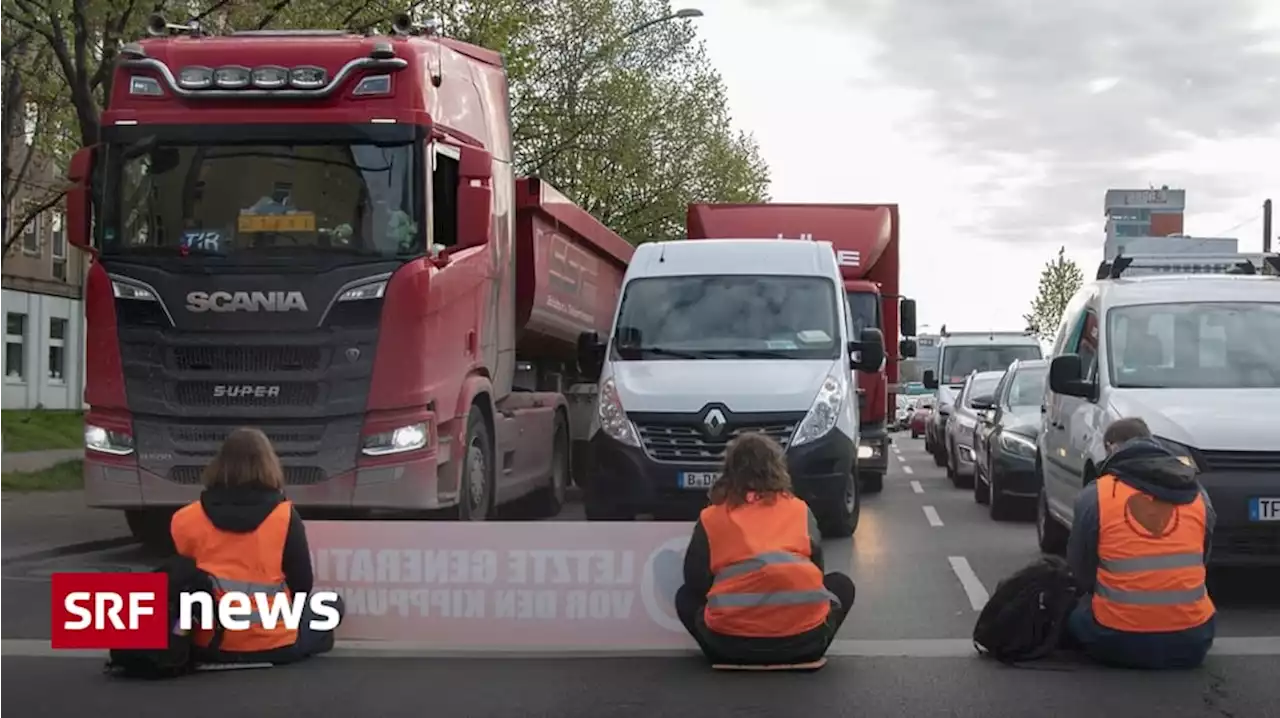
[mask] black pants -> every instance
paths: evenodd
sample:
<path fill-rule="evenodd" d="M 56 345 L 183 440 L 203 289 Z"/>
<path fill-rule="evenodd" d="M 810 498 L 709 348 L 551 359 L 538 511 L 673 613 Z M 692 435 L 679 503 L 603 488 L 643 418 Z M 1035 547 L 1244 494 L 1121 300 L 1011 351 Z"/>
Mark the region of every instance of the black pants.
<path fill-rule="evenodd" d="M 196 656 L 198 662 L 207 663 L 263 663 L 284 664 L 295 663 L 332 650 L 335 644 L 334 630 L 321 631 L 313 630 L 310 626 L 310 622 L 317 617 L 309 605 L 304 608 L 301 625 L 298 630 L 295 642 L 289 645 L 262 651 L 211 651 L 207 649 L 197 649 Z M 340 617 L 345 616 L 345 602 L 339 597 L 336 607 Z"/>
<path fill-rule="evenodd" d="M 681 585 L 675 597 L 675 607 L 679 618 L 710 662 L 755 665 L 810 662 L 820 659 L 826 652 L 853 605 L 856 594 L 854 582 L 844 574 L 834 572 L 824 575 L 824 585 L 839 601 L 832 601 L 830 612 L 824 624 L 799 635 L 784 637 L 746 637 L 717 634 L 706 627 L 703 616 L 708 597 Z"/>

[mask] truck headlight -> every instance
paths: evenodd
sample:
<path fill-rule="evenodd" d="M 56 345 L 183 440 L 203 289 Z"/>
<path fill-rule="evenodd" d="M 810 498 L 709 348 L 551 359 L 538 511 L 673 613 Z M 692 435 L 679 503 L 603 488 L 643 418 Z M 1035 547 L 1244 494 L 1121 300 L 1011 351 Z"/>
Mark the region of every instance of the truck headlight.
<path fill-rule="evenodd" d="M 429 443 L 430 435 L 430 428 L 428 422 L 420 422 L 396 428 L 393 430 L 370 435 L 364 437 L 362 449 L 362 453 L 369 456 L 381 456 L 417 450 L 425 447 Z"/>
<path fill-rule="evenodd" d="M 1001 451 L 1011 455 L 1034 459 L 1036 450 L 1036 445 L 1034 439 L 1016 434 L 1002 433 L 999 440 Z"/>
<path fill-rule="evenodd" d="M 790 446 L 797 446 L 817 440 L 831 431 L 836 425 L 843 402 L 848 391 L 842 376 L 831 374 L 826 377 L 816 396 L 813 404 L 800 424 L 790 442 Z"/>
<path fill-rule="evenodd" d="M 640 447 L 640 442 L 638 433 L 633 423 L 627 417 L 623 407 L 613 378 L 609 378 L 602 383 L 599 394 L 598 411 L 598 417 L 601 429 L 609 437 L 626 445 Z"/>
<path fill-rule="evenodd" d="M 100 427 L 86 423 L 84 433 L 86 449 L 103 453 L 121 456 L 132 454 L 134 450 L 133 437 L 129 434 Z"/>

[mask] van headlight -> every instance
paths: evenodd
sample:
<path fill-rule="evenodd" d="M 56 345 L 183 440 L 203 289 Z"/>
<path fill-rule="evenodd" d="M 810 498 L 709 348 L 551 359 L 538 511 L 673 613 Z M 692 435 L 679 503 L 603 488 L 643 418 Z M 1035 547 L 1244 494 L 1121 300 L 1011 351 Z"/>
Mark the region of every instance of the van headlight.
<path fill-rule="evenodd" d="M 623 407 L 613 378 L 608 378 L 601 385 L 599 394 L 598 411 L 598 417 L 601 429 L 609 437 L 626 445 L 637 447 L 641 446 L 638 433 L 633 423 L 627 416 Z"/>
<path fill-rule="evenodd" d="M 393 430 L 365 436 L 363 442 L 362 453 L 368 456 L 381 456 L 406 452 L 421 449 L 428 445 L 430 438 L 430 425 L 426 422 L 419 422 L 399 427 Z"/>
<path fill-rule="evenodd" d="M 120 456 L 128 455 L 134 452 L 133 437 L 129 434 L 89 424 L 86 424 L 84 431 L 85 447 L 89 450 Z"/>
<path fill-rule="evenodd" d="M 799 446 L 823 437 L 836 426 L 843 403 L 848 392 L 843 376 L 831 373 L 824 380 L 811 407 L 792 437 L 790 446 Z"/>

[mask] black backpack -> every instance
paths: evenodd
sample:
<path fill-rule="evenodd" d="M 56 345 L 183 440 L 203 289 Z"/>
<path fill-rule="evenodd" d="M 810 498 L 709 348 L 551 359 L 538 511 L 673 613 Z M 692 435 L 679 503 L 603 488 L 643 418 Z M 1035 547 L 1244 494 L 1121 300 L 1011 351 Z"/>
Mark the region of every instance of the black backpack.
<path fill-rule="evenodd" d="M 145 649 L 111 650 L 105 669 L 108 674 L 126 678 L 159 679 L 175 678 L 195 671 L 196 667 L 192 634 L 177 631 L 179 611 L 179 595 L 184 592 L 206 592 L 213 596 L 213 584 L 210 576 L 199 569 L 191 559 L 176 555 L 155 569 L 168 575 L 168 618 L 172 627 L 169 633 L 169 645 L 162 649 Z M 221 641 L 222 633 L 220 627 L 216 629 L 209 649 L 215 650 Z M 201 620 L 198 614 L 195 618 L 197 623 Z"/>
<path fill-rule="evenodd" d="M 973 632 L 974 644 L 979 653 L 1008 664 L 1044 658 L 1061 646 L 1069 615 L 1077 603 L 1080 593 L 1068 564 L 1060 557 L 1050 556 L 1039 559 L 1000 582 L 979 616 Z"/>

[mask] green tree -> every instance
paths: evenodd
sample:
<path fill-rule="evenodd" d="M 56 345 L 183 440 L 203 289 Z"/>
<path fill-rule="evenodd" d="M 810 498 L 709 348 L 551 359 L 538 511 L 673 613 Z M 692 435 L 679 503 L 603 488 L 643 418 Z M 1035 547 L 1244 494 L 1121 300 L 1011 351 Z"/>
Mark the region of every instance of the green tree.
<path fill-rule="evenodd" d="M 511 83 L 513 134 L 517 170 L 544 178 L 631 242 L 683 237 L 686 206 L 691 202 L 744 202 L 765 200 L 770 176 L 752 137 L 733 128 L 726 106 L 725 90 L 690 22 L 652 22 L 673 14 L 667 0 L 431 0 L 400 7 L 385 0 L 272 0 L 264 3 L 239 0 L 208 1 L 197 17 L 209 30 L 320 27 L 387 30 L 396 12 L 440 19 L 445 35 L 502 52 Z M 64 90 L 65 110 L 51 121 L 51 131 L 89 145 L 98 141 L 98 116 L 111 92 L 111 70 L 122 43 L 144 36 L 147 15 L 170 8 L 170 22 L 186 22 L 178 3 L 154 0 L 11 0 L 4 4 L 5 23 L 29 33 L 50 59 Z"/>
<path fill-rule="evenodd" d="M 1056 258 L 1046 263 L 1040 278 L 1038 293 L 1031 304 L 1031 311 L 1024 316 L 1029 328 L 1044 340 L 1055 336 L 1067 304 L 1082 285 L 1084 280 L 1083 272 L 1074 261 L 1065 257 L 1065 247 L 1060 247 Z"/>

